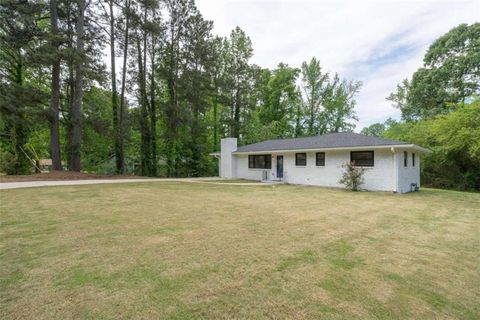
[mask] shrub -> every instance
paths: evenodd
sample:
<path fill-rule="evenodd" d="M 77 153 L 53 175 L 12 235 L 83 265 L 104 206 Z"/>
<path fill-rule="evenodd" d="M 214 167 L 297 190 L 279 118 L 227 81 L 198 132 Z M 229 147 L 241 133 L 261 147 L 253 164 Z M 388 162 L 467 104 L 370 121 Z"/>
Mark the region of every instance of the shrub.
<path fill-rule="evenodd" d="M 345 170 L 342 176 L 338 183 L 344 184 L 346 188 L 351 190 L 356 191 L 360 190 L 360 186 L 365 182 L 363 177 L 365 170 L 364 168 L 355 166 L 354 162 L 347 162 L 342 166 Z"/>
<path fill-rule="evenodd" d="M 18 159 L 16 155 L 8 151 L 3 151 L 5 152 L 0 152 L 0 173 L 4 173 L 8 175 L 31 174 L 32 167 L 31 163 L 27 160 L 23 159 L 23 161 Z"/>

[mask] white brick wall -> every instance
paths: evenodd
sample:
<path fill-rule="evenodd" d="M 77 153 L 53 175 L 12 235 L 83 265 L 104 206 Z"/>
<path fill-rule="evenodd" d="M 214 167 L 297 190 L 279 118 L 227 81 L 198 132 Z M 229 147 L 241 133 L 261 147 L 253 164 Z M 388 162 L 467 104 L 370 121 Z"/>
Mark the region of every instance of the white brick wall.
<path fill-rule="evenodd" d="M 344 169 L 342 165 L 350 161 L 350 150 L 318 150 L 325 152 L 325 166 L 316 167 L 316 151 L 307 152 L 307 166 L 295 166 L 295 152 L 268 152 L 255 154 L 272 154 L 272 169 L 248 169 L 248 154 L 232 154 L 237 148 L 236 139 L 232 138 L 222 139 L 221 149 L 220 174 L 222 178 L 236 178 L 262 181 L 263 172 L 267 171 L 269 180 L 276 180 L 276 160 L 278 155 L 284 155 L 284 179 L 287 183 L 324 186 L 329 187 L 344 187 L 339 182 Z M 364 150 L 374 150 L 374 167 L 366 167 L 365 182 L 362 188 L 369 190 L 405 192 L 409 192 L 411 183 L 417 183 L 420 187 L 420 153 L 415 151 L 416 159 L 415 167 L 412 166 L 412 149 L 402 149 L 395 148 L 393 153 L 390 147 L 384 148 L 360 148 Z M 404 150 L 408 150 L 408 166 L 404 168 L 403 155 Z"/>
<path fill-rule="evenodd" d="M 420 155 L 418 152 L 414 152 L 415 154 L 415 167 L 412 166 L 412 150 L 406 149 L 396 149 L 397 156 L 398 184 L 397 191 L 401 193 L 410 192 L 411 188 L 411 183 L 417 183 L 420 187 Z M 404 166 L 404 151 L 406 151 L 408 156 L 407 159 L 407 167 Z"/>
<path fill-rule="evenodd" d="M 284 156 L 284 180 L 289 183 L 298 184 L 315 185 L 333 187 L 342 187 L 339 181 L 344 170 L 342 167 L 343 164 L 350 161 L 350 151 L 344 150 L 340 151 L 325 151 L 325 166 L 316 167 L 316 152 L 307 152 L 307 166 L 295 166 L 295 152 L 289 152 L 272 154 L 272 169 L 268 170 L 270 179 L 276 179 L 276 158 L 279 154 Z M 391 151 L 387 149 L 374 151 L 375 164 L 374 167 L 366 168 L 364 189 L 373 190 L 393 191 L 394 187 L 393 173 L 393 156 Z M 244 179 L 261 180 L 264 169 L 248 169 L 248 155 L 233 155 L 236 163 L 235 177 Z"/>

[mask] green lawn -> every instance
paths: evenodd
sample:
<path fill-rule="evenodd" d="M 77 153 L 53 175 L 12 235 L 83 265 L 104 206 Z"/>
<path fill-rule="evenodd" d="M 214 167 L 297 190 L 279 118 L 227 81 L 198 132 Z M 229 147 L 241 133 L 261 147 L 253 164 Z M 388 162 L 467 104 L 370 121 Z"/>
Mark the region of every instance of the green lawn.
<path fill-rule="evenodd" d="M 165 318 L 184 319 L 211 318 L 400 319 L 480 319 L 480 194 L 423 189 L 420 193 L 401 195 L 368 192 L 354 193 L 341 190 L 283 185 L 267 186 L 243 186 L 223 184 L 157 182 L 147 183 L 38 188 L 1 191 L 0 260 L 0 319 L 129 319 Z"/>

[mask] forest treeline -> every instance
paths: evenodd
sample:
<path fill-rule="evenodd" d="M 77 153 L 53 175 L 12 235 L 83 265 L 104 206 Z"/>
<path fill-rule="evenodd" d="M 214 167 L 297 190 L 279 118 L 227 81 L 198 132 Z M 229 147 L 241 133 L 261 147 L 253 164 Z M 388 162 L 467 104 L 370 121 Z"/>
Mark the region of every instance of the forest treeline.
<path fill-rule="evenodd" d="M 308 136 L 355 129 L 355 98 L 362 84 L 323 70 L 317 57 L 306 59 L 298 68 L 279 62 L 275 69 L 263 68 L 252 63 L 253 49 L 251 39 L 237 26 L 227 38 L 213 35 L 213 22 L 204 19 L 192 0 L 2 0 L 0 8 L 0 173 L 23 174 L 33 171 L 32 161 L 44 158 L 52 158 L 52 168 L 105 173 L 132 173 L 150 176 L 200 176 L 217 174 L 217 162 L 208 154 L 218 150 L 221 137 L 238 137 L 241 145 L 266 139 Z M 405 79 L 388 98 L 401 112 L 401 119 L 377 123 L 363 129 L 362 133 L 408 141 L 430 148 L 433 152 L 422 160 L 422 182 L 428 185 L 461 189 L 480 189 L 480 23 L 459 25 L 435 41 L 426 52 L 423 65 L 409 79 Z"/>
<path fill-rule="evenodd" d="M 61 170 L 62 166 L 75 171 L 81 170 L 140 174 L 150 176 L 198 176 L 215 174 L 217 163 L 208 153 L 218 150 L 220 138 L 228 136 L 237 137 L 244 144 L 270 138 L 284 138 L 351 130 L 355 127 L 355 97 L 361 86 L 360 82 L 343 79 L 338 75 L 325 72 L 315 57 L 296 68 L 280 62 L 274 70 L 259 67 L 251 62 L 253 50 L 250 38 L 238 26 L 225 38 L 212 35 L 213 22 L 204 19 L 192 0 L 52 0 L 48 1 L 4 0 L 0 8 L 0 34 L 2 115 L 1 156 L 2 171 L 12 174 L 29 173 L 32 169 L 31 161 L 40 158 L 51 158 L 54 170 Z M 110 52 L 108 67 L 104 52 Z"/>

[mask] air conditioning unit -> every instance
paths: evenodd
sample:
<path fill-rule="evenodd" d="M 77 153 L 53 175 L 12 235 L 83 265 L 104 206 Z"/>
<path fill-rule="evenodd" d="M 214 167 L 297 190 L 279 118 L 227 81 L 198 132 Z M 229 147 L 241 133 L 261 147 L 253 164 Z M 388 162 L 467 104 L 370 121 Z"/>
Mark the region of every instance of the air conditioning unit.
<path fill-rule="evenodd" d="M 269 171 L 265 170 L 263 171 L 262 172 L 262 181 L 267 181 L 268 179 L 268 172 Z"/>

